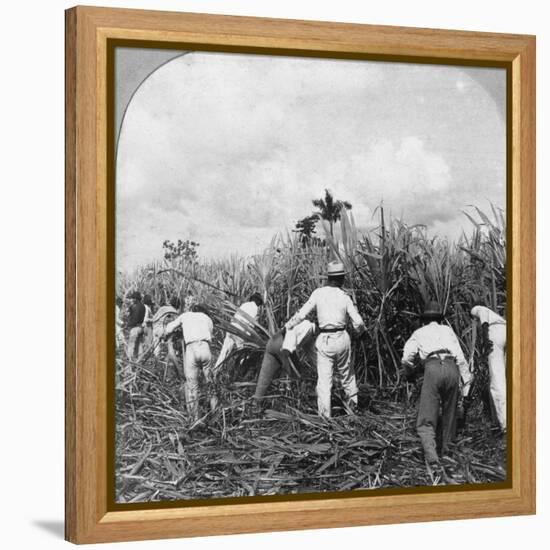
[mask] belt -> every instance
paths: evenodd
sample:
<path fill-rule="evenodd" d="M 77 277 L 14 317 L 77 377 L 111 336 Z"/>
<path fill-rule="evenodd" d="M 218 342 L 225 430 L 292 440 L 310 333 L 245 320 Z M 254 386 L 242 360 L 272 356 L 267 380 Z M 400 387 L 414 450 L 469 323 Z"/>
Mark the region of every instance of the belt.
<path fill-rule="evenodd" d="M 199 343 L 203 342 L 210 343 L 209 340 L 205 339 L 199 339 L 201 340 L 196 340 L 189 342 L 185 342 L 186 347 L 187 346 L 192 344 Z"/>
<path fill-rule="evenodd" d="M 346 330 L 345 328 L 321 328 L 319 329 L 320 333 L 331 333 L 342 332 Z"/>
<path fill-rule="evenodd" d="M 445 356 L 448 356 L 453 357 L 449 350 L 445 348 L 446 349 L 442 349 L 436 350 L 431 352 L 427 355 L 426 360 L 433 358 L 445 358 Z"/>

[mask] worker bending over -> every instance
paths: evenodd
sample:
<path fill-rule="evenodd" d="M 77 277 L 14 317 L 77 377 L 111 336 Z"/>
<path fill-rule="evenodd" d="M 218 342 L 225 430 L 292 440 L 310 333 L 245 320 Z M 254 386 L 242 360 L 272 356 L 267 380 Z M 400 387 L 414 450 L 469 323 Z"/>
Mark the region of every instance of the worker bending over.
<path fill-rule="evenodd" d="M 263 358 L 254 396 L 254 398 L 258 403 L 264 397 L 272 381 L 278 373 L 281 367 L 288 372 L 289 368 L 288 366 L 289 358 L 296 364 L 296 353 L 299 347 L 307 353 L 315 341 L 316 325 L 310 321 L 305 320 L 290 330 L 286 330 L 284 327 L 271 336 L 267 343 Z"/>
<path fill-rule="evenodd" d="M 250 320 L 246 317 L 250 317 L 253 321 L 257 321 L 260 312 L 260 308 L 263 304 L 263 300 L 259 293 L 253 293 L 247 302 L 243 303 L 234 314 L 231 324 L 237 328 L 242 330 L 242 326 L 250 325 Z M 215 371 L 226 360 L 234 349 L 242 346 L 242 339 L 236 335 L 227 332 L 221 349 L 215 365 Z"/>
<path fill-rule="evenodd" d="M 454 439 L 456 428 L 457 405 L 460 389 L 460 380 L 462 376 L 464 396 L 468 395 L 471 379 L 471 374 L 456 335 L 450 327 L 440 324 L 444 317 L 437 302 L 429 302 L 421 317 L 425 325 L 415 331 L 405 344 L 403 352 L 402 363 L 406 376 L 410 377 L 414 371 L 414 361 L 417 356 L 424 365 L 424 377 L 421 391 L 417 422 L 416 426 L 428 465 L 439 464 L 436 442 L 436 432 L 440 408 L 442 408 L 441 453 L 446 453 L 448 443 Z"/>

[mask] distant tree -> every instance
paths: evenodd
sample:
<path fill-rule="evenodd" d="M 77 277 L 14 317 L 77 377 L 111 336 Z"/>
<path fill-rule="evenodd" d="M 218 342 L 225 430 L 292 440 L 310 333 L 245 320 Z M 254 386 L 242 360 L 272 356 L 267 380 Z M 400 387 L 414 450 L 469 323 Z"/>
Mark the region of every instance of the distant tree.
<path fill-rule="evenodd" d="M 333 236 L 333 224 L 341 218 L 341 209 L 345 207 L 348 211 L 353 207 L 348 201 L 336 200 L 328 189 L 325 189 L 325 196 L 322 198 L 313 200 L 312 203 L 318 210 L 317 214 L 320 218 L 329 222 L 331 236 Z"/>
<path fill-rule="evenodd" d="M 174 263 L 186 264 L 187 263 L 193 263 L 197 261 L 198 255 L 197 247 L 201 246 L 197 242 L 189 240 L 182 241 L 180 238 L 176 243 L 166 239 L 163 243 L 164 257 L 167 261 Z"/>
<path fill-rule="evenodd" d="M 299 234 L 300 241 L 303 244 L 309 243 L 315 235 L 316 229 L 316 225 L 319 218 L 318 214 L 312 214 L 301 219 L 297 222 L 293 231 Z"/>

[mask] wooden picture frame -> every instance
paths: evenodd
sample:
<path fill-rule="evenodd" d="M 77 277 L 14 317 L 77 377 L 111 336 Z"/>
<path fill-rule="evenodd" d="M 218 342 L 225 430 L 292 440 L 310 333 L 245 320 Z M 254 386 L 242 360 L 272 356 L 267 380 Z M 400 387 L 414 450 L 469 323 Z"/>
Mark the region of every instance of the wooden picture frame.
<path fill-rule="evenodd" d="M 86 543 L 392 523 L 527 514 L 535 513 L 535 40 L 533 36 L 208 15 L 84 7 L 76 7 L 66 11 L 66 539 L 75 543 Z M 107 382 L 109 349 L 107 335 L 114 322 L 107 306 L 114 278 L 109 271 L 113 253 L 113 226 L 108 212 L 113 190 L 108 185 L 109 156 L 107 102 L 109 42 L 115 40 L 181 44 L 220 51 L 246 51 L 313 56 L 506 67 L 508 71 L 508 146 L 510 278 L 512 332 L 508 368 L 510 385 L 509 482 L 505 487 L 432 492 L 412 491 L 395 494 L 376 491 L 371 495 L 348 498 L 325 496 L 317 499 L 182 507 L 113 510 L 109 502 L 108 425 L 111 396 Z"/>

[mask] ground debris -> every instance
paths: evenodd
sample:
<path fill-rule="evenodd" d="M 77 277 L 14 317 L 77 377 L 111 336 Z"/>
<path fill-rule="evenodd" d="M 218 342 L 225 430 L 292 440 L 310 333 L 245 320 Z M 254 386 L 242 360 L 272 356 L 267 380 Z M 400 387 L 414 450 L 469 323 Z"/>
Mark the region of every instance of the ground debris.
<path fill-rule="evenodd" d="M 277 397 L 277 381 L 265 409 L 259 412 L 254 409 L 251 397 L 255 387 L 250 384 L 232 384 L 223 389 L 223 399 L 216 411 L 208 413 L 206 395 L 202 407 L 204 418 L 191 428 L 181 398 L 179 383 L 165 384 L 160 366 L 157 374 L 153 360 L 145 369 L 118 368 L 117 373 L 116 438 L 116 497 L 118 502 L 142 502 L 301 493 L 434 485 L 443 481 L 427 472 L 415 428 L 415 404 L 397 401 L 390 391 L 374 390 L 369 407 L 354 416 L 346 415 L 341 407 L 335 406 L 333 419 L 325 420 L 317 416 L 315 398 L 284 380 L 284 397 Z M 506 442 L 493 430 L 488 422 L 472 412 L 463 434 L 458 438 L 449 455 L 441 461 L 449 484 L 484 483 L 504 480 L 506 476 Z"/>

